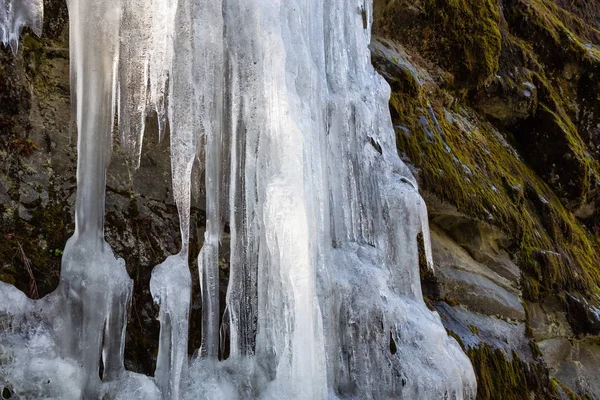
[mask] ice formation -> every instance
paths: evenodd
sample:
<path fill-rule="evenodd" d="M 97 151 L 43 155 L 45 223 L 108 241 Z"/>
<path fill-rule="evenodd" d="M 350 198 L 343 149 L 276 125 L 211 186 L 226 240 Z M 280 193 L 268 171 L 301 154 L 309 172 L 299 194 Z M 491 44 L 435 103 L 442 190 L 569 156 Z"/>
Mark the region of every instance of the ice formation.
<path fill-rule="evenodd" d="M 0 0 L 0 42 L 11 47 L 15 54 L 18 48 L 19 37 L 21 30 L 24 26 L 28 26 L 39 36 L 42 31 L 43 9 L 43 0 Z"/>
<path fill-rule="evenodd" d="M 9 382 L 18 398 L 210 399 L 475 398 L 474 370 L 455 340 L 447 336 L 437 313 L 429 311 L 423 301 L 419 280 L 417 236 L 423 234 L 426 258 L 431 263 L 426 208 L 411 173 L 398 157 L 388 107 L 389 87 L 371 66 L 369 49 L 372 3 L 364 0 L 69 0 L 72 94 L 78 130 L 76 229 L 64 252 L 59 289 L 45 298 L 34 302 L 10 285 L 0 283 L 0 382 Z M 161 334 L 154 378 L 125 371 L 123 358 L 125 328 L 132 284 L 122 260 L 115 256 L 103 237 L 105 176 L 109 165 L 115 112 L 118 116 L 119 141 L 134 166 L 139 164 L 146 115 L 157 113 L 162 137 L 169 123 L 174 198 L 180 214 L 182 249 L 153 270 L 150 290 L 160 309 Z M 202 296 L 202 347 L 190 361 L 187 354 L 191 277 L 188 270 L 191 170 L 196 159 L 205 171 L 207 229 L 198 259 Z M 15 49 L 22 24 L 41 30 L 41 0 L 0 0 L 0 38 Z M 221 234 L 226 224 L 231 231 L 230 276 L 224 315 L 219 303 L 218 257 Z M 219 349 L 228 345 L 229 357 L 222 360 Z"/>

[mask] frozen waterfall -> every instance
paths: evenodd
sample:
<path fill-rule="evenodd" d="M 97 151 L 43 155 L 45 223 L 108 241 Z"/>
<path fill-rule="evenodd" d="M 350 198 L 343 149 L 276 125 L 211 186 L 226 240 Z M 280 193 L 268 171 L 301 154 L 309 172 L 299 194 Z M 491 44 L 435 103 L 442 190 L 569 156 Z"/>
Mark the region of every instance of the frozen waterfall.
<path fill-rule="evenodd" d="M 72 101 L 78 129 L 76 228 L 64 251 L 59 288 L 42 300 L 32 301 L 14 287 L 0 282 L 0 364 L 0 382 L 8 380 L 18 398 L 102 399 L 335 399 L 340 398 L 467 399 L 475 397 L 475 376 L 469 361 L 454 339 L 448 337 L 438 315 L 424 305 L 420 286 L 417 236 L 423 234 L 427 260 L 431 264 L 427 212 L 413 176 L 398 156 L 388 108 L 389 87 L 371 66 L 369 50 L 372 0 L 69 0 Z M 172 185 L 180 219 L 182 249 L 154 268 L 149 289 L 160 308 L 160 345 L 154 378 L 125 371 L 123 358 L 127 311 L 134 282 L 104 239 L 105 184 L 110 158 L 115 114 L 118 118 L 119 141 L 134 166 L 139 165 L 146 115 L 157 114 L 161 136 L 170 131 Z M 194 358 L 188 358 L 188 333 L 192 278 L 188 267 L 192 165 L 201 163 L 205 176 L 207 228 L 198 260 L 202 297 L 202 347 Z M 16 50 L 22 25 L 41 31 L 42 0 L 0 0 L 0 40 Z M 230 276 L 225 307 L 219 304 L 218 254 L 225 225 L 231 230 Z M 222 360 L 220 348 L 228 346 L 229 357 Z M 221 336 L 222 324 L 230 334 Z"/>

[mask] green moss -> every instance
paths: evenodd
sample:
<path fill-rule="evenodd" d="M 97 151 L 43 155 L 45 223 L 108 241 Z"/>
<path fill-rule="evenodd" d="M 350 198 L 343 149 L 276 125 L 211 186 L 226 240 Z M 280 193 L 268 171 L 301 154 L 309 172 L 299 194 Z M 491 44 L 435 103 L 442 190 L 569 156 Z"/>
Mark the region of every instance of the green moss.
<path fill-rule="evenodd" d="M 440 31 L 440 40 L 451 51 L 447 54 L 440 54 L 446 57 L 449 69 L 457 74 L 458 79 L 474 83 L 477 87 L 486 83 L 498 69 L 498 59 L 500 52 L 501 34 L 500 36 L 498 2 L 490 0 L 426 0 L 424 4 L 430 21 L 434 22 Z"/>
<path fill-rule="evenodd" d="M 556 389 L 550 382 L 542 364 L 534 363 L 527 363 L 521 360 L 514 351 L 510 361 L 501 350 L 493 349 L 487 345 L 482 345 L 481 347 L 468 349 L 467 353 L 476 371 L 478 386 L 477 391 L 477 400 L 497 399 L 500 393 L 503 400 L 527 399 L 534 398 L 553 399 L 559 399 L 560 397 Z"/>
<path fill-rule="evenodd" d="M 454 338 L 459 344 L 463 350 L 465 350 L 465 346 L 461 338 L 455 332 L 448 330 L 447 331 L 448 335 Z"/>
<path fill-rule="evenodd" d="M 468 327 L 473 334 L 478 335 L 479 333 L 479 328 L 477 326 L 470 324 L 469 323 Z"/>
<path fill-rule="evenodd" d="M 376 32 L 393 40 L 397 39 L 418 49 L 419 54 L 441 66 L 455 76 L 454 82 L 459 90 L 465 87 L 481 87 L 491 79 L 498 68 L 498 61 L 501 45 L 499 2 L 492 0 L 424 0 L 415 5 L 413 1 L 400 0 L 388 2 L 382 18 L 375 27 Z"/>
<path fill-rule="evenodd" d="M 568 398 L 570 400 L 592 400 L 593 398 L 586 394 L 580 396 L 574 392 L 566 385 L 556 378 L 554 376 L 551 380 L 552 385 L 555 389 L 558 392 L 562 391 Z"/>
<path fill-rule="evenodd" d="M 535 358 L 542 357 L 542 353 L 537 344 L 534 340 L 530 340 L 529 342 L 529 346 L 532 353 Z"/>
<path fill-rule="evenodd" d="M 560 7 L 554 1 L 544 0 L 506 0 L 504 9 L 504 13 L 507 19 L 520 35 L 532 43 L 537 53 L 541 55 L 545 63 L 556 68 L 562 68 L 564 60 L 576 60 L 586 63 L 594 63 L 594 54 L 597 59 L 597 50 L 588 48 L 584 45 L 591 42 L 599 43 L 600 39 L 600 31 L 580 18 Z"/>
<path fill-rule="evenodd" d="M 495 129 L 465 108 L 458 107 L 454 112 L 439 105 L 431 104 L 425 99 L 413 98 L 401 92 L 393 92 L 390 102 L 394 123 L 409 129 L 397 129 L 397 143 L 400 152 L 406 155 L 419 170 L 423 188 L 443 200 L 456 206 L 459 211 L 474 218 L 496 226 L 516 239 L 514 251 L 524 272 L 523 289 L 526 298 L 536 299 L 545 294 L 562 290 L 581 291 L 587 293 L 594 293 L 600 283 L 598 241 L 588 233 L 543 181 L 521 161 L 511 148 L 506 146 Z"/>

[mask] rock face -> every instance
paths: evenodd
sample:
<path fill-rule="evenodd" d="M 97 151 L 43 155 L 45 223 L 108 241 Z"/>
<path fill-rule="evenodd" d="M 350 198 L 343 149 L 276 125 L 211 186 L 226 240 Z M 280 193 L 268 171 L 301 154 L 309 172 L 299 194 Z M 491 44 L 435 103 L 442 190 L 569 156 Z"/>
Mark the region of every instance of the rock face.
<path fill-rule="evenodd" d="M 431 307 L 439 312 L 448 331 L 462 344 L 477 370 L 479 399 L 600 398 L 600 204 L 600 3 L 591 0 L 375 0 L 376 35 L 372 44 L 373 62 L 392 87 L 390 104 L 400 155 L 413 166 L 429 209 L 435 272 L 422 274 L 423 288 Z M 72 232 L 76 153 L 70 102 L 67 12 L 64 0 L 45 0 L 45 27 L 41 38 L 26 30 L 16 58 L 6 48 L 0 51 L 0 279 L 14 284 L 32 297 L 40 297 L 56 288 L 62 248 Z M 179 248 L 177 217 L 170 190 L 168 140 L 157 142 L 156 121 L 149 117 L 140 169 L 134 171 L 120 154 L 118 141 L 108 177 L 106 237 L 116 253 L 124 257 L 135 287 L 126 348 L 127 368 L 150 374 L 154 371 L 158 323 L 148 289 L 151 269 Z M 193 227 L 203 220 L 202 186 L 194 189 Z M 223 254 L 222 281 L 227 280 L 227 254 Z M 203 236 L 202 228 L 191 233 L 194 242 Z M 199 338 L 192 337 L 192 348 L 197 348 Z"/>
<path fill-rule="evenodd" d="M 475 367 L 478 378 L 478 398 L 600 398 L 598 387 L 600 275 L 598 209 L 600 101 L 598 87 L 600 80 L 600 5 L 593 1 L 570 2 L 559 0 L 416 0 L 382 0 L 376 3 L 376 36 L 372 46 L 374 63 L 393 88 L 390 106 L 397 134 L 398 150 L 414 168 L 429 208 L 436 273 L 424 275 L 424 291 L 445 320 L 446 328 L 460 338 Z"/>

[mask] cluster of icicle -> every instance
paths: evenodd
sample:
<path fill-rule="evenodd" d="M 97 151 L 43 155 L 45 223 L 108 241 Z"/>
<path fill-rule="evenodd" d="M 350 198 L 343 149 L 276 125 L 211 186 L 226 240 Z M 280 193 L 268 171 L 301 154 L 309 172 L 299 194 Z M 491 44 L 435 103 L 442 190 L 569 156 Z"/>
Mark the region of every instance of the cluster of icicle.
<path fill-rule="evenodd" d="M 0 379 L 20 398 L 100 399 L 319 399 L 350 398 L 459 399 L 475 397 L 475 377 L 469 361 L 455 341 L 447 336 L 437 313 L 429 311 L 423 302 L 419 280 L 417 235 L 423 234 L 427 259 L 431 262 L 426 209 L 413 177 L 397 154 L 388 108 L 389 87 L 371 66 L 369 49 L 372 3 L 364 0 L 69 0 L 72 97 L 78 130 L 76 229 L 65 248 L 58 290 L 35 302 L 12 286 L 0 283 Z M 146 116 L 157 113 L 161 136 L 169 124 L 173 190 L 180 217 L 182 249 L 153 270 L 150 290 L 159 307 L 161 328 L 155 377 L 151 378 L 125 370 L 123 357 L 126 320 L 133 282 L 104 239 L 105 174 L 110 163 L 114 113 L 118 114 L 119 142 L 136 166 L 139 162 Z M 193 359 L 188 358 L 188 318 L 190 310 L 191 278 L 188 265 L 191 170 L 196 158 L 204 168 L 207 218 L 204 242 L 198 258 L 202 296 L 202 347 Z M 41 30 L 41 0 L 0 0 L 0 39 L 15 49 L 22 24 Z M 220 315 L 218 265 L 220 237 L 226 224 L 231 231 L 230 276 L 224 315 Z M 220 359 L 220 348 L 229 347 L 228 359 Z"/>

